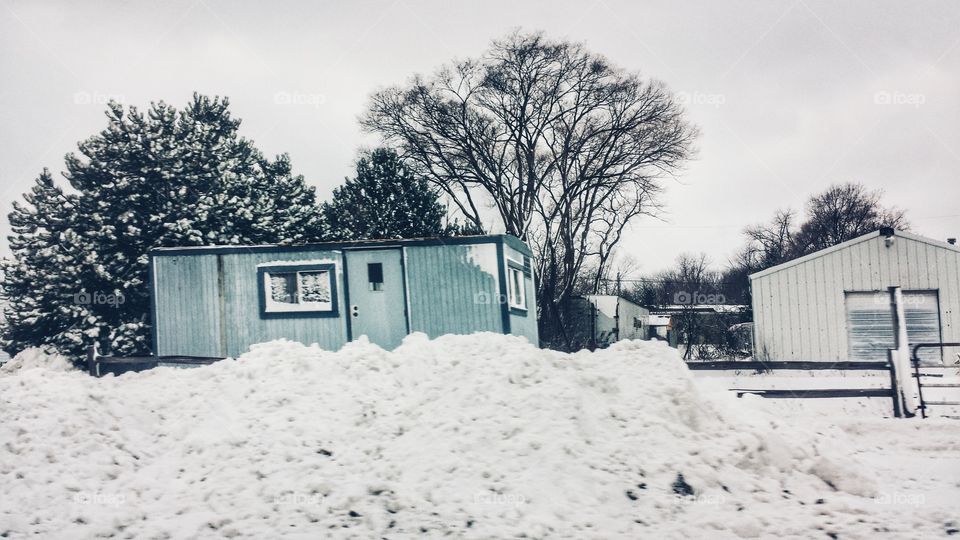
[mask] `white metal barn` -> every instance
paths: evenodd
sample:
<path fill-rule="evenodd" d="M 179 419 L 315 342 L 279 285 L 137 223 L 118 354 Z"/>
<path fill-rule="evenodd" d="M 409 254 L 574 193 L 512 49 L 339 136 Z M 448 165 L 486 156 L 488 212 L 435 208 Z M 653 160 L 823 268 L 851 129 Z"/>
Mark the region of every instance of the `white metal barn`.
<path fill-rule="evenodd" d="M 765 270 L 750 276 L 753 300 L 755 354 L 758 359 L 843 361 L 848 360 L 886 360 L 886 349 L 894 348 L 895 339 L 889 287 L 902 287 L 908 340 L 912 344 L 922 342 L 960 342 L 960 249 L 955 245 L 888 228 L 877 231 Z M 920 354 L 926 362 L 942 363 L 943 350 L 929 349 Z"/>

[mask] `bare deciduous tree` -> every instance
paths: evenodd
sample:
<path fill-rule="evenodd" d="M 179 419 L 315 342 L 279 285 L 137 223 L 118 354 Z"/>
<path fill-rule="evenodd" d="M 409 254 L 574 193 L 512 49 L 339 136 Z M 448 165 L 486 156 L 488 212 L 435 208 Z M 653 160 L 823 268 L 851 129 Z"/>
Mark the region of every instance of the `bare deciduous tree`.
<path fill-rule="evenodd" d="M 666 304 L 679 304 L 682 308 L 670 318 L 679 338 L 677 343 L 685 345 L 683 357 L 686 360 L 690 359 L 693 352 L 693 347 L 701 336 L 702 317 L 697 313 L 695 295 L 708 293 L 718 289 L 719 275 L 710 269 L 710 262 L 705 254 L 680 254 L 674 268 L 657 275 L 660 301 Z"/>
<path fill-rule="evenodd" d="M 810 198 L 807 203 L 807 220 L 800 228 L 795 240 L 796 244 L 795 252 L 805 254 L 832 246 L 884 227 L 903 229 L 909 228 L 902 210 L 892 207 L 887 209 L 881 203 L 883 192 L 879 190 L 870 191 L 861 184 L 855 183 L 832 185 L 825 191 Z"/>
<path fill-rule="evenodd" d="M 810 197 L 806 204 L 805 220 L 798 224 L 794 212 L 789 210 L 779 210 L 770 223 L 747 228 L 744 232 L 748 242 L 742 252 L 738 254 L 733 264 L 748 267 L 753 272 L 838 244 L 884 227 L 907 229 L 909 226 L 902 211 L 894 207 L 884 207 L 881 202 L 882 190 L 870 191 L 859 183 L 836 184 L 821 192 Z"/>
<path fill-rule="evenodd" d="M 743 234 L 749 239 L 744 249 L 737 257 L 740 264 L 753 268 L 765 268 L 779 264 L 791 258 L 795 249 L 794 242 L 795 233 L 794 228 L 795 216 L 792 210 L 778 210 L 769 224 L 748 227 Z"/>
<path fill-rule="evenodd" d="M 563 303 L 573 294 L 579 271 L 586 266 L 603 276 L 627 223 L 638 215 L 655 213 L 661 178 L 674 173 L 690 156 L 697 130 L 684 120 L 682 108 L 662 84 L 621 70 L 577 44 L 552 41 L 539 34 L 513 34 L 495 43 L 483 57 L 443 68 L 432 78 L 415 77 L 409 85 L 376 92 L 362 123 L 366 129 L 377 132 L 394 145 L 453 201 L 468 222 L 483 227 L 488 207 L 494 211 L 494 226 L 529 242 L 537 256 L 537 277 L 542 336 L 562 346 Z"/>
<path fill-rule="evenodd" d="M 769 223 L 752 226 L 745 230 L 746 244 L 733 258 L 727 271 L 728 277 L 739 284 L 740 293 L 731 291 L 732 297 L 743 298 L 749 303 L 749 282 L 748 275 L 788 261 L 847 241 L 884 227 L 890 227 L 905 230 L 909 228 L 904 212 L 894 207 L 884 207 L 881 201 L 883 193 L 879 190 L 872 191 L 857 183 L 847 183 L 832 186 L 808 199 L 803 221 L 798 223 L 797 215 L 792 210 L 779 210 Z"/>

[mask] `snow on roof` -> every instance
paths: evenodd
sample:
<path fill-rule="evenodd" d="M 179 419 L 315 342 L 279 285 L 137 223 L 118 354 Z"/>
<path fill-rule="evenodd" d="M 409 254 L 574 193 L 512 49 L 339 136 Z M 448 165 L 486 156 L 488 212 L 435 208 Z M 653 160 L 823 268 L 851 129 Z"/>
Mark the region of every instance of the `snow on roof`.
<path fill-rule="evenodd" d="M 467 245 L 479 243 L 502 241 L 513 248 L 528 256 L 532 255 L 528 245 L 514 236 L 505 234 L 492 234 L 488 235 L 468 235 L 449 237 L 432 237 L 397 239 L 379 239 L 288 244 L 224 245 L 190 246 L 173 246 L 153 248 L 148 252 L 152 255 L 165 255 L 187 253 L 204 253 L 284 251 L 329 250 L 369 247 L 395 247 L 413 245 Z"/>
<path fill-rule="evenodd" d="M 748 305 L 728 304 L 676 304 L 672 305 L 668 305 L 651 308 L 651 312 L 658 313 L 674 313 L 684 311 L 693 311 L 725 313 L 736 313 L 746 311 L 749 307 Z"/>
<path fill-rule="evenodd" d="M 670 324 L 671 316 L 662 314 L 649 314 L 648 317 L 648 326 L 665 326 Z"/>
<path fill-rule="evenodd" d="M 257 268 L 265 267 L 288 266 L 314 265 L 323 264 L 337 264 L 338 261 L 331 259 L 306 259 L 304 260 L 294 260 L 270 261 L 262 263 L 256 265 Z"/>

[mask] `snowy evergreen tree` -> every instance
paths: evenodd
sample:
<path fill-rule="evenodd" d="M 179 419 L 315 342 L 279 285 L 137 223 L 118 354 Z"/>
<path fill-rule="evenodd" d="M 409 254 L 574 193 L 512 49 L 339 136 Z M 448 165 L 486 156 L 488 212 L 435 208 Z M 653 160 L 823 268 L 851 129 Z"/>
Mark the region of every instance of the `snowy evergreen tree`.
<path fill-rule="evenodd" d="M 17 205 L 10 217 L 15 234 L 11 239 L 13 258 L 4 262 L 3 294 L 8 298 L 7 322 L 2 332 L 2 347 L 12 354 L 28 346 L 50 344 L 65 353 L 78 355 L 94 340 L 120 355 L 149 351 L 148 251 L 153 247 L 228 244 L 286 243 L 322 240 L 324 233 L 323 217 L 312 187 L 307 186 L 301 176 L 293 176 L 287 156 L 269 160 L 237 132 L 240 122 L 230 116 L 227 100 L 196 95 L 182 112 L 162 102 L 154 104 L 145 112 L 111 103 L 107 112 L 108 128 L 79 144 L 79 155 L 67 155 L 65 178 L 77 195 L 64 195 L 45 171 L 26 200 L 30 208 Z"/>
<path fill-rule="evenodd" d="M 80 280 L 77 271 L 83 251 L 76 249 L 79 237 L 74 227 L 78 197 L 65 194 L 56 184 L 46 168 L 37 179 L 30 192 L 24 195 L 26 206 L 15 201 L 8 219 L 14 234 L 8 237 L 13 257 L 0 261 L 0 268 L 3 278 L 1 292 L 7 302 L 4 307 L 4 323 L 0 330 L 0 346 L 12 355 L 27 346 L 57 346 L 59 341 L 58 337 L 69 333 L 79 339 L 82 323 L 87 315 L 84 306 L 74 301 L 73 296 L 79 289 Z"/>
<path fill-rule="evenodd" d="M 324 216 L 329 227 L 331 238 L 340 240 L 431 237 L 481 232 L 465 230 L 455 223 L 445 224 L 447 211 L 439 202 L 437 194 L 424 179 L 413 173 L 392 149 L 379 148 L 360 158 L 357 163 L 355 178 L 345 180 L 345 184 L 334 190 L 332 200 L 323 205 Z"/>

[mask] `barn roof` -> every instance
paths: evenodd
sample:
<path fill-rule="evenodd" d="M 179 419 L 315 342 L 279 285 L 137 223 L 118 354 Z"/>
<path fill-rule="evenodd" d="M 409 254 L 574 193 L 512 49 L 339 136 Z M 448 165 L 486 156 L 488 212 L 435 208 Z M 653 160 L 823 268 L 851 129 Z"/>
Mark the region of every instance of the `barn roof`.
<path fill-rule="evenodd" d="M 818 258 L 850 247 L 881 236 L 881 231 L 877 230 L 847 241 L 783 263 L 749 275 L 750 280 L 770 275 L 794 266 L 800 265 Z M 892 235 L 927 244 L 932 246 L 960 252 L 960 246 L 954 245 L 904 231 L 898 230 L 894 230 Z"/>

